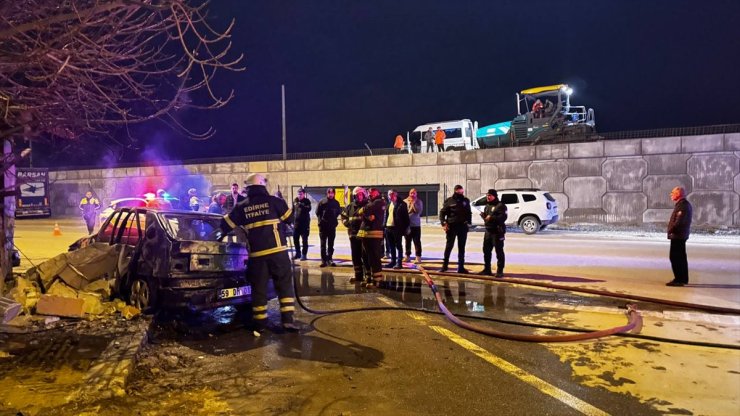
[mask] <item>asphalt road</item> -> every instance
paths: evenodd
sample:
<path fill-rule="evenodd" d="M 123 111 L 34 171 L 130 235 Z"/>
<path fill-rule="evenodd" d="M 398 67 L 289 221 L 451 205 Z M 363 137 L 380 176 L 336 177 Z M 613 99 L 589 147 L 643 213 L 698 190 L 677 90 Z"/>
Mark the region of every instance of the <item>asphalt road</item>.
<path fill-rule="evenodd" d="M 736 414 L 740 404 L 740 350 L 687 344 L 699 340 L 738 348 L 740 335 L 739 317 L 679 309 L 644 302 L 639 305 L 645 320 L 642 334 L 680 341 L 685 344 L 617 337 L 575 343 L 553 344 L 513 342 L 478 334 L 459 328 L 437 314 L 407 311 L 370 311 L 324 315 L 300 311 L 297 316 L 304 328 L 297 334 L 270 333 L 258 338 L 241 326 L 233 311 L 223 310 L 196 316 L 159 316 L 125 397 L 89 405 L 99 414 L 236 414 L 343 415 L 371 414 L 561 415 L 580 414 Z M 454 277 L 435 279 L 453 313 L 520 322 L 593 329 L 625 325 L 624 300 L 534 288 L 512 282 L 511 278 L 545 281 L 738 308 L 740 281 L 740 242 L 736 236 L 694 236 L 688 246 L 692 287 L 666 288 L 663 284 L 671 278 L 667 257 L 668 243 L 662 236 L 645 233 L 579 233 L 549 230 L 533 237 L 512 231 L 507 237 L 507 277 L 501 281 L 460 280 Z M 346 263 L 330 270 L 316 268 L 316 260 L 305 262 L 296 277 L 300 295 L 310 308 L 325 310 L 379 306 L 436 309 L 430 292 L 413 275 L 387 275 L 393 285 L 371 293 L 348 283 L 349 269 Z M 52 237 L 53 222 L 46 220 L 18 221 L 17 244 L 35 263 L 49 257 L 83 234 L 85 229 L 71 221 L 61 223 L 63 236 Z M 434 226 L 423 229 L 425 266 L 436 267 L 443 247 L 443 234 Z M 475 323 L 503 331 L 545 334 L 549 331 L 476 319 Z M 472 233 L 467 243 L 470 263 L 480 262 L 481 233 Z M 338 237 L 337 258 L 348 254 L 345 238 Z M 313 230 L 309 258 L 317 258 L 317 232 Z M 279 319 L 271 302 L 270 318 Z"/>

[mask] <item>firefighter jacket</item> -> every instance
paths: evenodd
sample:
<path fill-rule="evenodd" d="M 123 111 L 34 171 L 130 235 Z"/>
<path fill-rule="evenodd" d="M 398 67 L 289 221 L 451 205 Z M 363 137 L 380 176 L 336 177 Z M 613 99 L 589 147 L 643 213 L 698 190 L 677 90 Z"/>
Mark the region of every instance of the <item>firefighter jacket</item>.
<path fill-rule="evenodd" d="M 505 223 L 508 217 L 508 210 L 505 204 L 497 199 L 492 202 L 488 202 L 480 216 L 484 219 L 485 228 L 490 233 L 502 236 L 506 233 L 506 227 Z"/>
<path fill-rule="evenodd" d="M 316 215 L 318 222 L 319 230 L 328 230 L 335 229 L 338 225 L 338 218 L 342 211 L 339 202 L 335 199 L 324 198 L 317 204 Z"/>
<path fill-rule="evenodd" d="M 294 226 L 297 231 L 305 231 L 309 230 L 310 225 L 310 221 L 311 203 L 309 199 L 305 198 L 301 199 L 295 198 L 293 205 L 293 211 L 295 216 L 294 221 Z"/>
<path fill-rule="evenodd" d="M 264 186 L 253 185 L 248 188 L 247 198 L 236 206 L 231 212 L 224 217 L 221 223 L 221 229 L 226 233 L 239 226 L 246 231 L 250 258 L 260 257 L 288 250 L 284 228 L 279 224 L 292 222 L 292 211 L 284 200 L 269 194 Z"/>
<path fill-rule="evenodd" d="M 676 202 L 675 206 L 669 221 L 667 229 L 668 239 L 673 239 L 686 240 L 689 238 L 691 222 L 692 222 L 692 205 L 684 198 L 683 198 Z"/>
<path fill-rule="evenodd" d="M 469 199 L 459 194 L 455 193 L 445 201 L 441 210 L 440 209 L 439 217 L 441 225 L 449 225 L 472 224 L 472 213 Z"/>
<path fill-rule="evenodd" d="M 343 225 L 347 228 L 348 234 L 350 238 L 356 237 L 358 233 L 363 218 L 358 211 L 367 205 L 367 200 L 365 199 L 361 202 L 356 200 L 347 205 L 341 215 Z"/>
<path fill-rule="evenodd" d="M 361 208 L 358 212 L 362 216 L 362 221 L 357 236 L 359 238 L 372 238 L 383 239 L 384 218 L 386 207 L 385 202 L 380 196 L 375 199 L 371 199 L 365 207 Z"/>
<path fill-rule="evenodd" d="M 83 197 L 79 205 L 79 207 L 82 212 L 84 218 L 91 218 L 95 217 L 96 211 L 100 208 L 100 204 L 98 199 L 94 197 L 89 198 Z"/>

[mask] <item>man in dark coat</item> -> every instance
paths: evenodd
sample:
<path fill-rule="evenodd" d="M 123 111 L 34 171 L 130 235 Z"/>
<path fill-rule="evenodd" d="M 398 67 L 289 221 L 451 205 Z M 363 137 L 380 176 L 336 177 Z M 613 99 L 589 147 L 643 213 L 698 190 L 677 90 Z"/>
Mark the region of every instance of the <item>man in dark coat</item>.
<path fill-rule="evenodd" d="M 317 204 L 316 215 L 318 222 L 320 238 L 321 263 L 320 267 L 337 266 L 333 261 L 334 244 L 336 235 L 336 229 L 338 225 L 338 218 L 341 213 L 341 208 L 339 203 L 335 198 L 335 190 L 329 187 L 326 192 L 326 196 Z"/>
<path fill-rule="evenodd" d="M 285 201 L 269 194 L 266 188 L 265 178 L 259 174 L 252 174 L 247 177 L 247 198 L 237 205 L 221 222 L 221 229 L 224 235 L 239 226 L 246 232 L 249 249 L 249 256 L 247 268 L 247 277 L 252 286 L 252 317 L 258 331 L 265 330 L 267 322 L 267 292 L 268 280 L 272 278 L 279 301 L 282 325 L 285 330 L 294 331 L 299 329 L 294 323 L 294 289 L 292 283 L 293 265 L 290 259 L 285 235 L 282 231 L 281 223 L 288 223 L 292 221 L 293 213 Z"/>
<path fill-rule="evenodd" d="M 440 271 L 444 272 L 448 270 L 449 258 L 456 239 L 458 240 L 458 273 L 468 273 L 464 266 L 465 258 L 465 246 L 469 227 L 472 221 L 472 213 L 469 199 L 464 196 L 464 188 L 460 185 L 454 186 L 454 194 L 444 202 L 439 214 L 440 222 L 446 234 L 446 244 L 444 254 L 443 264 Z"/>
<path fill-rule="evenodd" d="M 297 196 L 294 201 L 293 208 L 295 217 L 294 224 L 294 232 L 293 236 L 295 249 L 294 259 L 307 260 L 308 239 L 310 228 L 310 222 L 311 202 L 306 196 L 304 188 L 299 188 L 297 192 Z M 301 241 L 303 242 L 303 246 L 301 248 Z"/>
<path fill-rule="evenodd" d="M 236 183 L 231 183 L 231 192 L 226 198 L 226 202 L 224 208 L 225 212 L 228 213 L 240 202 L 246 198 L 239 192 L 239 185 Z"/>
<path fill-rule="evenodd" d="M 692 207 L 686 198 L 685 189 L 681 187 L 675 187 L 671 192 L 670 196 L 675 203 L 674 209 L 670 218 L 667 229 L 667 236 L 670 241 L 670 249 L 669 258 L 671 263 L 674 279 L 666 284 L 668 286 L 683 286 L 688 283 L 689 278 L 688 273 L 688 266 L 686 250 L 686 242 L 689 237 L 692 218 Z"/>
<path fill-rule="evenodd" d="M 503 277 L 503 272 L 505 264 L 504 244 L 506 229 L 505 223 L 508 216 L 506 205 L 498 199 L 496 189 L 489 189 L 486 196 L 487 203 L 482 213 L 480 214 L 484 221 L 486 231 L 485 232 L 483 242 L 484 268 L 480 275 L 492 275 L 491 266 L 492 252 L 495 247 L 497 262 L 496 277 Z"/>
<path fill-rule="evenodd" d="M 391 262 L 386 267 L 397 269 L 402 269 L 403 251 L 403 237 L 409 234 L 410 230 L 410 223 L 407 205 L 403 200 L 398 198 L 398 193 L 394 190 L 389 191 L 389 198 L 390 202 L 386 212 L 386 228 L 391 244 Z"/>
<path fill-rule="evenodd" d="M 365 189 L 358 186 L 352 192 L 354 200 L 350 202 L 342 213 L 342 221 L 347 230 L 350 242 L 352 261 L 354 272 L 354 277 L 350 278 L 350 283 L 362 283 L 365 279 L 371 276 L 367 257 L 362 248 L 362 240 L 357 237 L 360 227 L 362 221 L 362 217 L 358 211 L 368 204 L 367 195 Z"/>

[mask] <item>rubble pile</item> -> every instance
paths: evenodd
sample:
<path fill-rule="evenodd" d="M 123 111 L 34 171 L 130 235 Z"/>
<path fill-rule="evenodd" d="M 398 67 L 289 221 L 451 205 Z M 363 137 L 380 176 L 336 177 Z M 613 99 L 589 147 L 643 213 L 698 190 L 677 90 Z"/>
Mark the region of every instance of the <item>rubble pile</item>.
<path fill-rule="evenodd" d="M 15 285 L 5 297 L 0 297 L 0 323 L 15 326 L 26 326 L 30 322 L 38 322 L 42 319 L 45 324 L 53 322 L 49 317 L 97 319 L 119 313 L 127 319 L 133 319 L 142 312 L 119 299 L 110 299 L 117 278 L 124 272 L 128 262 L 121 252 L 121 246 L 113 246 L 91 247 L 87 249 L 64 253 L 50 259 L 28 270 L 24 275 L 16 276 Z"/>

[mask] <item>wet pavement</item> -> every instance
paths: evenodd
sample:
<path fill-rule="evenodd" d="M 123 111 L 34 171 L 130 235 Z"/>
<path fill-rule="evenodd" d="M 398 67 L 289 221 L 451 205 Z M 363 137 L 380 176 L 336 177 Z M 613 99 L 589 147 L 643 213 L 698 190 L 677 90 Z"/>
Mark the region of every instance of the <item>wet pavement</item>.
<path fill-rule="evenodd" d="M 405 310 L 381 310 L 319 315 L 298 311 L 301 333 L 287 334 L 276 331 L 257 337 L 248 328 L 249 314 L 228 307 L 205 313 L 163 313 L 156 316 L 150 328 L 148 342 L 139 355 L 124 397 L 74 401 L 29 414 L 253 415 L 450 414 L 535 414 L 735 414 L 740 386 L 740 355 L 737 349 L 678 344 L 631 338 L 610 337 L 584 343 L 538 344 L 506 341 L 475 334 L 456 327 L 437 314 Z M 625 325 L 625 300 L 502 282 L 435 277 L 435 281 L 450 311 L 471 317 L 478 324 L 509 332 L 550 334 L 554 331 L 502 323 L 496 320 L 588 329 Z M 350 275 L 346 266 L 328 269 L 309 268 L 295 269 L 298 292 L 307 307 L 323 311 L 378 307 L 438 310 L 430 290 L 418 275 L 387 273 L 387 287 L 369 291 L 348 281 Z M 643 302 L 639 306 L 646 320 L 642 334 L 691 341 L 699 340 L 739 347 L 737 316 L 699 312 Z M 269 318 L 274 328 L 279 324 L 275 298 L 269 303 Z M 64 388 L 63 377 L 46 383 Z M 82 371 L 89 364 L 76 358 Z"/>

